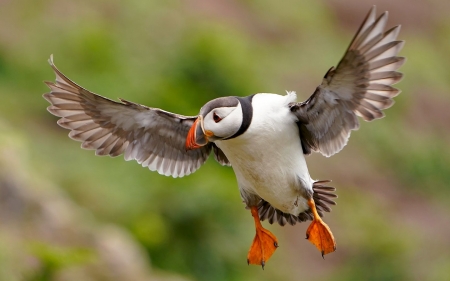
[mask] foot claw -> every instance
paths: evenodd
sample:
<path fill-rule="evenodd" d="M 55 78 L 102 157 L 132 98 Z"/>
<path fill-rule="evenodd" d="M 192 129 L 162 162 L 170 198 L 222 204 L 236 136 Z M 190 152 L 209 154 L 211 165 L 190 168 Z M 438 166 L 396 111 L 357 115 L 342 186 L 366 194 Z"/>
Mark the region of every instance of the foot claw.
<path fill-rule="evenodd" d="M 263 262 L 262 260 L 261 265 L 263 270 L 264 270 L 265 264 L 264 260 Z"/>

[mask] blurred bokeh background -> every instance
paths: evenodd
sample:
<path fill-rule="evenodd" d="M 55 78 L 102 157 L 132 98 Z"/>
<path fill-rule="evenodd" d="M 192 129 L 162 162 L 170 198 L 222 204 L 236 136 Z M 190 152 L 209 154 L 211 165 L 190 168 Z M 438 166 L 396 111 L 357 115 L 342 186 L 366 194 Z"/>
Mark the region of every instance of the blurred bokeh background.
<path fill-rule="evenodd" d="M 244 1 L 230 0 L 149 1 L 144 0 L 112 1 L 0 0 L 0 280 L 356 280 L 450 280 L 450 32 L 449 1 L 387 1 L 334 0 L 330 1 Z M 264 269 L 246 264 L 246 255 L 254 234 L 253 218 L 242 204 L 232 169 L 223 167 L 210 159 L 197 173 L 182 179 L 167 178 L 122 158 L 98 157 L 67 137 L 68 132 L 56 125 L 57 118 L 45 111 L 48 103 L 40 96 L 48 90 L 42 81 L 55 79 L 46 61 L 53 53 L 56 65 L 69 77 L 86 88 L 113 99 L 120 97 L 139 103 L 186 115 L 196 115 L 201 105 L 213 98 L 226 95 L 243 96 L 259 92 L 283 93 L 287 90 L 296 90 L 300 100 L 306 99 L 314 90 L 329 67 L 337 64 L 363 18 L 374 3 L 379 12 L 390 10 L 389 26 L 402 24 L 401 38 L 407 42 L 401 54 L 409 59 L 401 69 L 406 76 L 397 86 L 403 91 L 384 119 L 362 125 L 360 130 L 353 133 L 348 146 L 340 153 L 328 159 L 319 155 L 308 156 L 311 175 L 318 179 L 332 179 L 339 195 L 338 204 L 325 218 L 337 239 L 338 251 L 323 258 L 304 238 L 308 223 L 284 227 L 265 225 L 278 236 L 280 247 Z"/>

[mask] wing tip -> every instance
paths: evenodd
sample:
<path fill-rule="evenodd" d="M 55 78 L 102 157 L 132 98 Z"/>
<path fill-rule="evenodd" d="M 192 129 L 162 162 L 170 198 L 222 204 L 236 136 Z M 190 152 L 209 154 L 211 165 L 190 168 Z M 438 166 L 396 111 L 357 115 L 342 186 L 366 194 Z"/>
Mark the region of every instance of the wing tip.
<path fill-rule="evenodd" d="M 48 60 L 48 63 L 52 66 L 54 66 L 53 58 L 53 54 L 51 54 Z"/>

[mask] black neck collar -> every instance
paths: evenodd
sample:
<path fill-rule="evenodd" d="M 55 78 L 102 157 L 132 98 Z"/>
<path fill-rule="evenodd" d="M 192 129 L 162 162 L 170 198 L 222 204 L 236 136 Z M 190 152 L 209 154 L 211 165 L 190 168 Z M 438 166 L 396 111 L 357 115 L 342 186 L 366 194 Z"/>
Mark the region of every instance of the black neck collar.
<path fill-rule="evenodd" d="M 242 123 L 239 129 L 236 133 L 231 136 L 224 139 L 225 140 L 227 140 L 235 138 L 243 134 L 249 127 L 251 123 L 253 115 L 253 111 L 252 100 L 254 96 L 255 95 L 250 95 L 252 96 L 242 97 L 235 97 L 239 100 L 241 107 L 243 119 L 242 118 Z"/>

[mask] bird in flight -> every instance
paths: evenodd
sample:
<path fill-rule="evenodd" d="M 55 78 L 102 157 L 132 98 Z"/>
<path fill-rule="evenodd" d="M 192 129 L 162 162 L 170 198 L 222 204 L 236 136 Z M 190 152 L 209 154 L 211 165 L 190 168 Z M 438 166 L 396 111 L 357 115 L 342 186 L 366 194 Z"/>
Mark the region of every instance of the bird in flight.
<path fill-rule="evenodd" d="M 359 128 L 358 116 L 367 121 L 384 117 L 383 111 L 395 102 L 391 99 L 399 94 L 399 90 L 390 86 L 401 80 L 402 74 L 396 70 L 405 62 L 405 58 L 396 56 L 405 43 L 396 39 L 400 29 L 400 25 L 385 31 L 389 13 L 385 12 L 377 18 L 375 5 L 367 15 L 337 67 L 332 67 L 325 75 L 321 84 L 305 102 L 297 102 L 295 92 L 288 92 L 284 95 L 260 93 L 244 97 L 230 96 L 214 99 L 204 105 L 197 116 L 185 116 L 131 102 L 123 99 L 117 102 L 93 93 L 74 83 L 57 69 L 51 55 L 49 62 L 56 75 L 56 82 L 46 82 L 51 91 L 42 96 L 51 104 L 47 110 L 60 118 L 57 123 L 62 127 L 70 130 L 69 137 L 82 143 L 81 148 L 95 150 L 96 155 L 124 156 L 125 160 L 135 160 L 141 165 L 166 176 L 183 177 L 196 171 L 206 160 L 211 152 L 220 164 L 232 167 L 236 176 L 241 197 L 254 218 L 256 234 L 247 256 L 248 263 L 264 266 L 278 246 L 278 240 L 273 234 L 262 226 L 261 221 L 276 222 L 282 226 L 312 220 L 305 237 L 324 255 L 335 251 L 336 245 L 333 235 L 326 223 L 321 218 L 324 212 L 331 212 L 330 205 L 334 205 L 335 188 L 328 186 L 328 180 L 316 181 L 311 178 L 304 157 L 314 151 L 328 157 L 338 152 L 347 144 L 351 131 Z"/>

